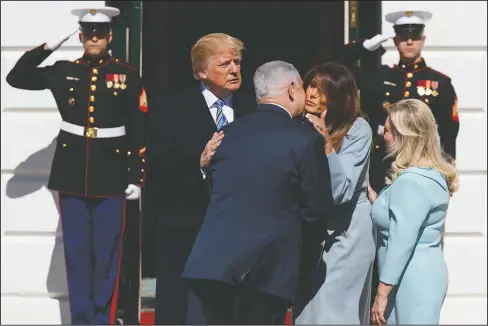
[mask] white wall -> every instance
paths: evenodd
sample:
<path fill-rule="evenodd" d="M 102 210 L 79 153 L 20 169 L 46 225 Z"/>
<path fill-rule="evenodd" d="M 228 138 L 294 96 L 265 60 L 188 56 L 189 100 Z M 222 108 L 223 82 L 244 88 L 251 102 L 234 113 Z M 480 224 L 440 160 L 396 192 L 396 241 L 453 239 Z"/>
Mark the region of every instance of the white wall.
<path fill-rule="evenodd" d="M 433 13 L 433 19 L 426 24 L 427 37 L 423 54 L 427 64 L 450 77 L 458 96 L 460 111 L 460 130 L 457 142 L 457 165 L 460 171 L 460 191 L 453 197 L 446 222 L 445 253 L 449 271 L 449 289 L 442 313 L 441 324 L 487 324 L 487 202 L 486 198 L 487 176 L 487 74 L 487 1 L 382 1 L 383 16 L 389 12 L 403 10 L 426 10 Z M 398 54 L 391 40 L 386 45 L 388 51 L 383 57 L 383 63 L 390 65 L 398 62 Z M 383 21 L 383 32 L 393 30 L 390 23 Z"/>
<path fill-rule="evenodd" d="M 1 1 L 1 8 L 1 274 L 1 324 L 61 324 L 70 324 L 61 234 L 58 230 L 58 213 L 53 195 L 46 187 L 54 146 L 50 146 L 59 129 L 60 118 L 50 91 L 24 91 L 11 88 L 5 81 L 5 77 L 18 59 L 24 52 L 46 41 L 63 37 L 74 31 L 77 26 L 77 18 L 70 14 L 70 9 L 105 5 L 103 1 Z M 44 64 L 50 64 L 59 59 L 75 59 L 81 56 L 82 48 L 75 35 L 59 50 L 49 57 Z"/>

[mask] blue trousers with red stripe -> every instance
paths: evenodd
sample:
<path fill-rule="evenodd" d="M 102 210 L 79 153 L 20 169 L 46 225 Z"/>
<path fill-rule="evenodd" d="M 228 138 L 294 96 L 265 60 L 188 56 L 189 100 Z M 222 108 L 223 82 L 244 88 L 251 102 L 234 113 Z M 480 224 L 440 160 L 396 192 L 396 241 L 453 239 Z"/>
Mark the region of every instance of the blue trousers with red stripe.
<path fill-rule="evenodd" d="M 107 198 L 91 198 L 59 193 L 59 203 L 64 245 L 71 316 L 71 324 L 114 324 L 115 320 L 122 237 L 125 217 L 125 197 Z"/>

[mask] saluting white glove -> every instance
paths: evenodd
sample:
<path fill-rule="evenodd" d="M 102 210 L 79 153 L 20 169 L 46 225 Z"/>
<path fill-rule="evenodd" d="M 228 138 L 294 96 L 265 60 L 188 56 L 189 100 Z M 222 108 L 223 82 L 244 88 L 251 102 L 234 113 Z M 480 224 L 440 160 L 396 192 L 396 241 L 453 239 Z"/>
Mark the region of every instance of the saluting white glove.
<path fill-rule="evenodd" d="M 80 30 L 78 27 L 76 30 L 67 36 L 63 37 L 62 39 L 58 39 L 50 41 L 45 44 L 45 49 L 52 50 L 50 51 L 55 51 L 60 48 L 62 44 L 68 40 L 71 36 L 79 32 Z"/>
<path fill-rule="evenodd" d="M 383 43 L 389 39 L 394 37 L 396 35 L 392 32 L 390 32 L 383 35 L 382 34 L 378 34 L 372 38 L 368 39 L 363 42 L 363 47 L 367 50 L 372 52 L 373 51 L 377 50 L 381 45 Z"/>
<path fill-rule="evenodd" d="M 135 200 L 139 199 L 141 194 L 141 190 L 140 187 L 130 183 L 125 191 L 127 201 L 128 200 Z"/>

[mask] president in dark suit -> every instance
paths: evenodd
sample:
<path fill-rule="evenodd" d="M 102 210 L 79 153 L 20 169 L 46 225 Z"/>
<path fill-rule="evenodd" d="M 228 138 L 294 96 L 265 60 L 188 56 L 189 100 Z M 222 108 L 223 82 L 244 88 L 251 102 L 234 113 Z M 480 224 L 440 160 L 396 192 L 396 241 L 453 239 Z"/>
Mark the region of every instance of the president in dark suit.
<path fill-rule="evenodd" d="M 146 180 L 147 208 L 158 217 L 157 240 L 157 272 L 155 324 L 185 324 L 188 291 L 185 280 L 180 277 L 203 220 L 209 201 L 209 193 L 205 178 L 205 168 L 222 138 L 218 133 L 219 129 L 244 115 L 255 108 L 256 102 L 254 97 L 237 92 L 241 84 L 240 64 L 243 44 L 240 40 L 225 34 L 218 33 L 207 35 L 198 40 L 191 50 L 192 65 L 194 77 L 201 82 L 181 92 L 167 97 L 150 97 L 155 109 L 149 117 L 149 132 L 146 153 L 147 171 Z"/>
<path fill-rule="evenodd" d="M 316 224 L 315 229 L 325 230 L 324 224 L 329 211 L 333 206 L 330 176 L 323 140 L 311 128 L 292 119 L 303 112 L 305 96 L 300 76 L 292 64 L 274 60 L 259 67 L 254 76 L 255 91 L 259 101 L 256 111 L 224 128 L 224 138 L 215 153 L 207 173 L 211 187 L 211 200 L 202 226 L 187 262 L 182 276 L 189 279 L 192 290 L 186 324 L 268 324 L 283 325 L 287 311 L 296 297 L 301 258 L 302 226 L 311 223 Z M 325 239 L 324 231 L 308 234 L 308 240 L 319 244 Z"/>

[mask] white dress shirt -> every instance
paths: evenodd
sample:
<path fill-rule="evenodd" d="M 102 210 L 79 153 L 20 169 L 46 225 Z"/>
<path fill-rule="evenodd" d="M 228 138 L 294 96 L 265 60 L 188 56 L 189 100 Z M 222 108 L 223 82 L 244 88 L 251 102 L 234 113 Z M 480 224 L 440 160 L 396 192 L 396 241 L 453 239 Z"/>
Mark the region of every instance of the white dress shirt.
<path fill-rule="evenodd" d="M 207 89 L 203 83 L 201 83 L 202 94 L 204 97 L 211 114 L 213 118 L 215 123 L 217 123 L 216 120 L 217 112 L 217 108 L 212 106 L 219 98 L 213 94 L 210 90 Z M 221 99 L 225 102 L 222 110 L 229 124 L 234 121 L 234 111 L 232 108 L 232 95 Z"/>
<path fill-rule="evenodd" d="M 212 105 L 220 98 L 215 95 L 209 90 L 207 89 L 203 83 L 201 83 L 201 90 L 214 121 L 215 124 L 217 124 L 216 118 L 217 116 L 217 108 Z M 229 124 L 234 121 L 234 111 L 232 108 L 232 95 L 221 99 L 225 102 L 225 104 L 222 109 L 225 116 Z M 201 169 L 203 179 L 207 178 L 206 177 L 205 172 Z"/>

